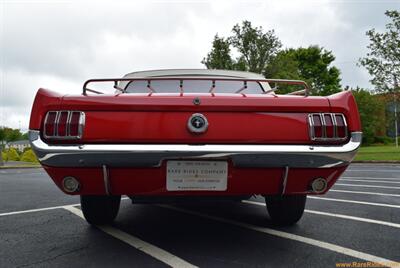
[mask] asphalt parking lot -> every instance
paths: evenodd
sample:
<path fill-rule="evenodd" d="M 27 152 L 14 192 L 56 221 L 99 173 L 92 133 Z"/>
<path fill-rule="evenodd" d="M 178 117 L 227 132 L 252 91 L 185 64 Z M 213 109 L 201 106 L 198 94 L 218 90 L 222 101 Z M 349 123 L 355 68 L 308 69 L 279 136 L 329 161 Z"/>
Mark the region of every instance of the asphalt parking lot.
<path fill-rule="evenodd" d="M 65 195 L 60 192 L 42 169 L 0 169 L 0 267 L 107 267 L 111 266 L 126 267 L 271 267 L 283 266 L 318 267 L 334 267 L 347 263 L 363 265 L 369 262 L 379 262 L 389 266 L 400 265 L 400 197 L 400 165 L 381 165 L 353 164 L 346 172 L 329 193 L 323 196 L 308 198 L 305 215 L 296 226 L 281 228 L 274 227 L 269 221 L 262 198 L 257 198 L 245 203 L 223 203 L 210 206 L 184 206 L 134 205 L 127 199 L 122 201 L 121 208 L 115 223 L 111 226 L 90 227 L 82 218 L 78 198 Z"/>

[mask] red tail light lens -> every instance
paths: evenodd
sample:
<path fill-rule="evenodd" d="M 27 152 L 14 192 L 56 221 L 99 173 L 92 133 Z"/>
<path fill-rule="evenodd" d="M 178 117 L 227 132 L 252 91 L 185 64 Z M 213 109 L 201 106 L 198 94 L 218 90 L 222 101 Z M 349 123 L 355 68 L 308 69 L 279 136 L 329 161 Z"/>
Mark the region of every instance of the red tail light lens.
<path fill-rule="evenodd" d="M 326 137 L 329 138 L 333 138 L 335 137 L 334 128 L 334 124 L 332 119 L 332 115 L 330 114 L 324 114 L 325 127 L 326 133 Z"/>
<path fill-rule="evenodd" d="M 79 112 L 72 112 L 70 123 L 69 128 L 70 126 L 70 135 L 73 136 L 79 136 L 79 129 L 80 125 L 81 113 Z"/>
<path fill-rule="evenodd" d="M 337 136 L 340 138 L 346 138 L 347 136 L 347 128 L 345 119 L 343 115 L 337 114 L 335 116 L 337 127 Z"/>
<path fill-rule="evenodd" d="M 345 118 L 343 114 L 325 113 L 318 113 L 316 114 L 310 114 L 308 118 L 309 122 L 309 128 L 310 136 L 311 140 L 320 141 L 338 141 L 342 140 L 347 139 L 348 135 L 348 131 L 346 122 Z"/>
<path fill-rule="evenodd" d="M 57 112 L 48 112 L 45 119 L 44 130 L 45 137 L 46 136 L 54 136 L 55 134 L 55 123 L 57 115 Z"/>
<path fill-rule="evenodd" d="M 323 133 L 322 124 L 321 116 L 318 114 L 314 114 L 312 117 L 313 124 L 314 128 L 314 137 L 321 138 L 323 137 Z"/>
<path fill-rule="evenodd" d="M 61 137 L 63 137 L 67 135 L 67 121 L 69 113 L 65 111 L 61 111 L 59 117 L 57 121 L 57 135 Z"/>
<path fill-rule="evenodd" d="M 78 111 L 51 111 L 47 113 L 46 118 L 44 124 L 44 136 L 49 139 L 80 139 L 83 133 L 85 113 Z"/>

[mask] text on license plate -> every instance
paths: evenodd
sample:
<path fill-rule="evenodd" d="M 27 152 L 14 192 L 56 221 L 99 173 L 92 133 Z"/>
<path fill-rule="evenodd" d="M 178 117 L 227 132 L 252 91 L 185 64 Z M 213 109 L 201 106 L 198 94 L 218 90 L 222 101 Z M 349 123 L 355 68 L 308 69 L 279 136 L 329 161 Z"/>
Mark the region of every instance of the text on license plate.
<path fill-rule="evenodd" d="M 223 161 L 167 161 L 166 187 L 168 191 L 225 191 L 227 188 L 227 179 L 228 167 L 227 162 Z"/>

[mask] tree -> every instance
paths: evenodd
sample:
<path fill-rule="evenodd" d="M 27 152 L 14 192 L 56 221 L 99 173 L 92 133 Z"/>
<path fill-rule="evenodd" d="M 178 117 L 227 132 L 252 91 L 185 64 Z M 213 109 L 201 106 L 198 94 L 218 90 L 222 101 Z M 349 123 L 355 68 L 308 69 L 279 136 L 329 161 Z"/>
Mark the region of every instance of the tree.
<path fill-rule="evenodd" d="M 212 49 L 202 61 L 208 69 L 217 69 L 240 70 L 248 71 L 262 74 L 266 77 L 273 78 L 304 80 L 309 84 L 312 90 L 311 94 L 324 95 L 329 95 L 340 91 L 341 90 L 339 69 L 331 65 L 335 58 L 332 52 L 316 46 L 311 46 L 307 48 L 288 49 L 281 51 L 282 44 L 275 34 L 274 30 L 264 31 L 262 27 L 253 27 L 249 21 L 243 21 L 241 25 L 237 24 L 232 28 L 232 35 L 227 38 L 220 38 L 217 34 L 214 38 Z M 280 86 L 278 93 L 285 93 L 300 89 L 295 86 Z M 231 48 L 236 50 L 239 54 L 237 58 L 233 59 L 231 55 Z"/>
<path fill-rule="evenodd" d="M 207 68 L 208 69 L 225 69 L 229 70 L 233 69 L 234 62 L 231 57 L 230 53 L 231 53 L 230 45 L 228 41 L 226 39 L 222 38 L 221 38 L 217 35 L 215 35 L 212 45 L 211 53 L 210 51 L 207 56 L 207 57 L 203 59 L 201 63 L 203 63 Z"/>
<path fill-rule="evenodd" d="M 381 134 L 379 135 L 384 136 L 386 127 L 384 117 L 385 119 L 385 104 L 383 99 L 379 98 L 375 95 L 371 94 L 371 92 L 367 90 L 357 88 L 352 90 L 354 96 L 356 100 L 359 111 L 360 117 L 362 123 L 363 139 L 363 144 L 368 145 L 374 143 L 376 134 Z"/>
<path fill-rule="evenodd" d="M 340 73 L 339 69 L 331 65 L 335 58 L 331 51 L 328 51 L 323 48 L 316 46 L 310 46 L 307 48 L 287 49 L 280 52 L 278 54 L 264 72 L 265 77 L 292 79 L 298 79 L 306 81 L 311 88 L 311 93 L 317 95 L 329 95 L 341 91 L 340 78 Z"/>
<path fill-rule="evenodd" d="M 379 33 L 374 29 L 367 31 L 366 34 L 370 40 L 370 44 L 366 47 L 370 50 L 367 54 L 367 56 L 359 60 L 360 64 L 366 68 L 372 77 L 371 82 L 377 91 L 395 91 L 399 89 L 400 69 L 400 13 L 397 11 L 386 11 L 385 15 L 391 19 L 390 23 L 386 24 L 386 32 Z"/>
<path fill-rule="evenodd" d="M 275 35 L 274 29 L 264 32 L 262 26 L 253 28 L 250 21 L 243 21 L 241 27 L 238 23 L 232 28 L 233 36 L 228 38 L 230 44 L 237 49 L 241 56 L 237 62 L 243 61 L 245 64 L 247 71 L 258 73 L 262 73 L 266 67 L 278 52 L 282 46 L 281 42 Z"/>
<path fill-rule="evenodd" d="M 233 27 L 232 32 L 234 34 L 227 38 L 220 38 L 217 34 L 214 38 L 212 48 L 202 62 L 208 69 L 217 69 L 238 70 L 254 72 L 261 74 L 266 67 L 282 46 L 280 41 L 275 35 L 274 31 L 272 30 L 264 32 L 262 27 L 255 27 L 254 29 L 249 21 L 243 21 L 241 27 L 238 23 Z M 231 53 L 232 52 L 231 47 L 237 50 L 239 56 L 235 59 L 232 58 Z"/>

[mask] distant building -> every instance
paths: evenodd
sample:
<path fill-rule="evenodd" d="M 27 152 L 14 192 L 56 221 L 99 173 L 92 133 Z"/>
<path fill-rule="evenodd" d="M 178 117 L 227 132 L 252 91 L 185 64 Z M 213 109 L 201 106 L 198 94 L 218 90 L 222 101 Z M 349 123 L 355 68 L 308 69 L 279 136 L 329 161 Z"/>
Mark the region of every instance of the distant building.
<path fill-rule="evenodd" d="M 9 148 L 14 148 L 21 152 L 26 148 L 31 146 L 30 145 L 29 140 L 20 140 L 18 141 L 10 142 L 5 146 L 7 150 Z"/>

